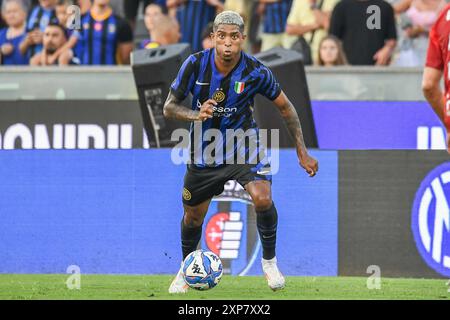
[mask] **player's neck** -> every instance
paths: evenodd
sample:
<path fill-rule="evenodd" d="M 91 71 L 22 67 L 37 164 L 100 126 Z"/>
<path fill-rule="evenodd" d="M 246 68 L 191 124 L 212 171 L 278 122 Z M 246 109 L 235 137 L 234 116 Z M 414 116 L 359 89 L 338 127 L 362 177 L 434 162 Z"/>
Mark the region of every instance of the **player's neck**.
<path fill-rule="evenodd" d="M 235 59 L 234 60 L 226 61 L 222 59 L 216 54 L 214 56 L 214 60 L 217 71 L 223 75 L 226 76 L 231 72 L 238 63 L 240 59 L 240 55 Z"/>

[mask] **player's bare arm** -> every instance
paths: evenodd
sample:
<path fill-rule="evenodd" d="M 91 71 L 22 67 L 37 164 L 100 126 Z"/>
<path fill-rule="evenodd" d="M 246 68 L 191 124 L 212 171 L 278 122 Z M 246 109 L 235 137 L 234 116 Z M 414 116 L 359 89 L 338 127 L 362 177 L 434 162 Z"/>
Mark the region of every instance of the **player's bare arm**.
<path fill-rule="evenodd" d="M 302 130 L 299 118 L 295 108 L 287 97 L 282 90 L 278 97 L 273 101 L 278 108 L 284 120 L 289 131 L 295 142 L 298 156 L 300 164 L 311 177 L 317 174 L 318 168 L 318 161 L 309 155 L 306 148 L 304 141 Z"/>
<path fill-rule="evenodd" d="M 440 82 L 442 75 L 442 71 L 434 68 L 429 67 L 425 67 L 422 80 L 422 89 L 425 97 L 432 107 L 434 111 L 437 115 L 444 125 L 444 105 L 443 94 L 440 87 Z"/>
<path fill-rule="evenodd" d="M 444 97 L 440 87 L 440 81 L 443 74 L 441 70 L 429 67 L 425 67 L 422 80 L 422 87 L 423 93 L 426 99 L 429 103 L 434 111 L 441 121 L 446 129 L 446 138 L 447 152 L 450 153 L 450 137 L 449 130 L 446 125 L 444 118 Z"/>
<path fill-rule="evenodd" d="M 169 93 L 169 95 L 165 103 L 163 111 L 165 117 L 167 118 L 184 121 L 204 121 L 208 119 L 213 117 L 213 106 L 217 105 L 216 101 L 212 99 L 209 99 L 203 103 L 199 111 L 188 108 L 182 105 L 180 100 L 176 98 L 176 97 L 173 93 Z"/>

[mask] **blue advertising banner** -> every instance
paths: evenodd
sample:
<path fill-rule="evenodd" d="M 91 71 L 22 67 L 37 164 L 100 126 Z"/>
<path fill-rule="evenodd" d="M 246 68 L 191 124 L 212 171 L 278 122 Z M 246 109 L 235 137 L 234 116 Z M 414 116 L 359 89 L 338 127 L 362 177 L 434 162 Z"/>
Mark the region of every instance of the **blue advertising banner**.
<path fill-rule="evenodd" d="M 0 260 L 0 273 L 65 273 L 68 266 L 77 265 L 82 273 L 127 274 L 155 274 L 176 273 L 181 259 L 180 238 L 180 223 L 183 211 L 181 196 L 185 166 L 172 164 L 170 149 L 152 149 L 148 150 L 22 150 L 2 151 L 0 159 Z M 338 160 L 337 151 L 319 151 L 311 153 L 320 161 L 320 173 L 312 179 L 299 167 L 295 152 L 291 150 L 281 150 L 279 171 L 273 178 L 273 198 L 278 210 L 279 221 L 277 254 L 281 270 L 287 275 L 337 275 L 337 252 Z M 230 274 L 262 275 L 260 260 L 261 252 L 254 224 L 255 217 L 251 204 L 233 182 L 229 182 L 223 194 L 213 200 L 204 224 L 203 247 L 225 252 L 224 264 Z M 240 192 L 243 199 L 231 198 Z"/>
<path fill-rule="evenodd" d="M 445 149 L 445 134 L 440 122 L 430 106 L 425 102 L 379 101 L 313 101 L 312 105 L 316 131 L 318 139 L 319 148 L 324 149 L 354 150 L 361 149 L 432 149 L 436 150 Z"/>

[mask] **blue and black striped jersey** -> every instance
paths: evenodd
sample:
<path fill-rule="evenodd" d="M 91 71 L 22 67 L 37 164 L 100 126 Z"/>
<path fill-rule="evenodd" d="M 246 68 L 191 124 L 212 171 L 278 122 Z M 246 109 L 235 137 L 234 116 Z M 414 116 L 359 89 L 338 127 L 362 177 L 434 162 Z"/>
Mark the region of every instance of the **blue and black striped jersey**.
<path fill-rule="evenodd" d="M 209 99 L 213 99 L 218 103 L 213 109 L 213 117 L 201 123 L 201 135 L 195 135 L 195 139 L 200 141 L 194 142 L 194 122 L 191 126 L 191 159 L 198 167 L 217 166 L 225 163 L 238 152 L 236 146 L 231 150 L 226 149 L 228 141 L 221 140 L 223 155 L 222 159 L 215 159 L 215 164 L 206 163 L 205 159 L 201 158 L 204 149 L 208 144 L 203 137 L 205 132 L 209 129 L 219 129 L 223 137 L 227 138 L 227 129 L 246 131 L 251 128 L 256 135 L 256 139 L 258 143 L 258 129 L 253 114 L 254 96 L 259 93 L 271 100 L 276 99 L 281 92 L 280 86 L 270 70 L 254 57 L 242 52 L 239 62 L 229 74 L 225 76 L 218 71 L 214 61 L 215 49 L 208 49 L 192 55 L 184 62 L 176 78 L 171 85 L 171 92 L 178 100 L 184 100 L 191 92 L 192 96 L 192 110 L 199 110 L 202 104 Z M 256 156 L 252 153 L 246 161 L 250 161 Z"/>
<path fill-rule="evenodd" d="M 292 5 L 293 0 L 279 0 L 278 2 L 272 3 L 267 3 L 266 5 L 264 19 L 264 33 L 284 33 L 285 31 L 287 21 Z"/>
<path fill-rule="evenodd" d="M 81 64 L 86 65 L 113 65 L 117 64 L 116 54 L 119 43 L 132 41 L 133 37 L 131 28 L 125 20 L 113 14 L 103 19 L 96 19 L 91 12 L 89 12 L 83 16 L 81 22 L 81 29 L 79 33 L 79 50 Z"/>
<path fill-rule="evenodd" d="M 201 36 L 204 29 L 205 29 L 209 22 L 213 21 L 216 15 L 216 7 L 209 5 L 206 0 L 189 0 L 177 8 L 177 19 L 179 23 L 182 37 L 180 42 L 185 42 L 191 45 L 192 52 L 196 52 L 202 50 L 202 41 Z M 224 3 L 224 0 L 220 1 Z"/>

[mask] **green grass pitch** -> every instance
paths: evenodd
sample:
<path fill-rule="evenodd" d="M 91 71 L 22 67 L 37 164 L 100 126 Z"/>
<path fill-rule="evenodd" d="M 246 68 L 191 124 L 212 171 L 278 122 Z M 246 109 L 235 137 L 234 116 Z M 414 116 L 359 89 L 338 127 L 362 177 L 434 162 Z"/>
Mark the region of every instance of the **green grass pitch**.
<path fill-rule="evenodd" d="M 240 300 L 281 299 L 289 300 L 296 299 L 414 299 L 450 299 L 450 292 L 445 280 L 382 278 L 381 283 L 381 288 L 369 290 L 366 285 L 367 277 L 286 277 L 286 288 L 280 291 L 272 292 L 268 287 L 264 277 L 248 277 L 224 276 L 218 286 L 208 291 L 201 291 L 191 290 L 186 294 L 171 295 L 166 291 L 173 277 L 168 275 L 81 275 L 81 288 L 70 290 L 65 286 L 69 275 L 49 274 L 24 275 L 20 274 L 0 274 L 0 299 L 129 299 L 142 299 L 146 300 L 169 299 L 207 299 Z"/>

